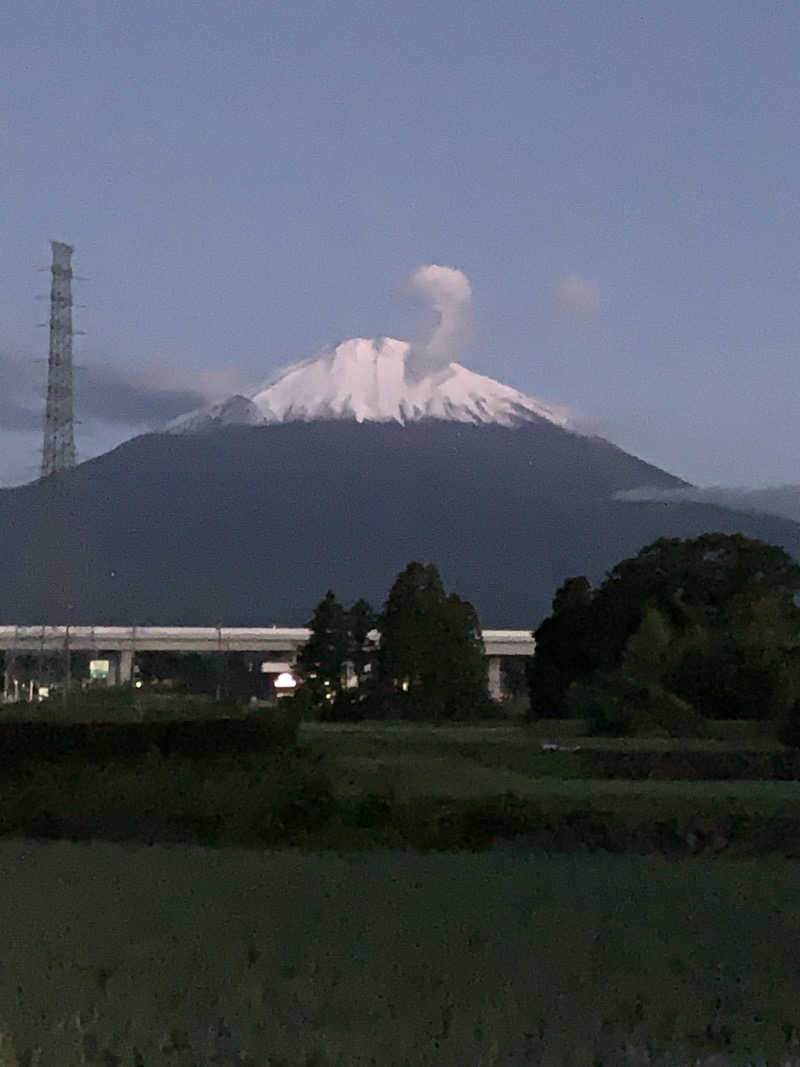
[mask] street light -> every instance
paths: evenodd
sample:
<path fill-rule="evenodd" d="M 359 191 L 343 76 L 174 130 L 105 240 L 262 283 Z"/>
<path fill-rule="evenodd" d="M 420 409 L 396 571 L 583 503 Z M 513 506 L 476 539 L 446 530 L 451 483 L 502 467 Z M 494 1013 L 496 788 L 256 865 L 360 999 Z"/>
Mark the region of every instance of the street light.
<path fill-rule="evenodd" d="M 290 672 L 282 672 L 275 678 L 274 685 L 278 697 L 284 697 L 292 694 L 297 685 L 296 681 Z"/>

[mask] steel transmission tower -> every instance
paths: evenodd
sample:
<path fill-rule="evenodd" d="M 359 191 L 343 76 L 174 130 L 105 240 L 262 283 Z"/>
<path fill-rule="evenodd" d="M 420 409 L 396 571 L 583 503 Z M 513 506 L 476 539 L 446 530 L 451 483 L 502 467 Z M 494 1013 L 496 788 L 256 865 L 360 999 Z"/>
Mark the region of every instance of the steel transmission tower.
<path fill-rule="evenodd" d="M 62 242 L 51 241 L 52 251 L 49 338 L 48 383 L 43 452 L 41 474 L 42 478 L 72 468 L 77 464 L 74 437 L 73 378 L 72 346 L 73 338 L 72 313 L 72 277 L 71 258 L 74 248 Z"/>

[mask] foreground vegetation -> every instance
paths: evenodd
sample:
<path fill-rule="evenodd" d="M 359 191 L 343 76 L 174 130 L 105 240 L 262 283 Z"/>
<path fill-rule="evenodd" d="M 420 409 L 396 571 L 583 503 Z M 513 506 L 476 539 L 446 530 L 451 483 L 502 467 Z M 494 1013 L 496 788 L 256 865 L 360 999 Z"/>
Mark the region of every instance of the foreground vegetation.
<path fill-rule="evenodd" d="M 299 729 L 298 744 L 254 746 L 250 725 L 237 742 L 247 750 L 189 754 L 177 748 L 109 759 L 103 747 L 93 759 L 84 751 L 66 751 L 59 760 L 30 759 L 0 765 L 0 835 L 54 838 L 193 842 L 205 844 L 318 849 L 377 849 L 486 850 L 507 841 L 533 851 L 658 852 L 678 856 L 706 850 L 732 855 L 800 854 L 800 755 L 768 739 L 665 746 L 663 739 L 605 746 L 596 739 L 570 738 L 554 751 L 524 728 L 365 723 L 356 728 L 308 722 Z"/>
<path fill-rule="evenodd" d="M 165 718 L 185 716 L 189 705 L 153 715 L 141 725 L 155 743 L 145 754 L 65 749 L 58 760 L 0 761 L 0 931 L 0 1065 L 83 1062 L 155 1067 L 206 1063 L 292 1067 L 414 1067 L 427 1064 L 684 1067 L 721 1051 L 735 1064 L 800 1064 L 798 919 L 795 900 L 800 870 L 800 753 L 779 743 L 763 724 L 715 722 L 704 739 L 586 737 L 582 722 L 496 723 L 296 722 L 296 708 L 286 700 L 278 713 L 204 705 L 208 736 L 229 738 L 228 752 L 194 749 L 197 731 L 163 748 Z M 260 749 L 249 730 L 261 717 L 265 729 Z M 282 730 L 268 730 L 271 715 L 281 719 Z"/>
<path fill-rule="evenodd" d="M 448 1064 L 475 1067 L 621 1065 L 686 1067 L 711 1052 L 725 1052 L 734 1063 L 782 1064 L 798 1051 L 797 981 L 800 969 L 796 862 L 725 862 L 701 857 L 690 865 L 669 863 L 660 857 L 400 854 L 386 850 L 374 855 L 225 852 L 202 849 L 4 842 L 0 846 L 0 914 L 14 919 L 0 925 L 0 1027 L 5 1065 L 91 1063 L 161 1067 L 206 1063 L 290 1067 L 415 1067 Z"/>
<path fill-rule="evenodd" d="M 658 732 L 673 737 L 702 733 L 703 720 L 725 718 L 758 718 L 776 722 L 779 736 L 789 744 L 800 745 L 800 567 L 782 548 L 736 534 L 708 533 L 693 539 L 662 538 L 615 566 L 595 590 L 584 576 L 569 578 L 555 594 L 552 614 L 536 629 L 537 649 L 528 666 L 531 719 L 565 715 L 589 719 L 594 733 L 612 736 Z"/>
<path fill-rule="evenodd" d="M 0 1067 L 72 1062 L 181 1067 L 199 1063 L 333 1067 L 434 1064 L 498 1065 L 687 1065 L 703 1054 L 724 1052 L 735 1063 L 800 1063 L 800 919 L 795 905 L 800 865 L 800 611 L 794 603 L 800 572 L 778 549 L 710 534 L 697 542 L 661 542 L 619 566 L 597 592 L 575 579 L 560 589 L 529 670 L 534 699 L 527 725 L 492 722 L 476 616 L 466 601 L 446 596 L 435 568 L 412 563 L 396 581 L 381 617 L 381 646 L 368 636 L 377 618 L 363 601 L 345 611 L 329 593 L 319 605 L 299 669 L 307 684 L 298 696 L 273 708 L 132 690 L 81 694 L 79 707 L 12 707 L 0 720 L 0 865 L 0 960 Z"/>

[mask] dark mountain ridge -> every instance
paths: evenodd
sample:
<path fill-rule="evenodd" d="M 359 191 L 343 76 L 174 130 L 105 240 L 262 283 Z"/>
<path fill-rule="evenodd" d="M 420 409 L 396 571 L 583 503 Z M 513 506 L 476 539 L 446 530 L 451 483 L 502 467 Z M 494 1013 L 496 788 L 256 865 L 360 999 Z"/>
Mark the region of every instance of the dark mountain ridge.
<path fill-rule="evenodd" d="M 392 423 L 326 421 L 229 428 L 206 434 L 141 436 L 59 478 L 0 492 L 0 622 L 25 624 L 170 625 L 302 625 L 329 586 L 347 603 L 362 595 L 380 606 L 395 575 L 412 559 L 438 563 L 447 586 L 475 602 L 484 627 L 533 628 L 548 612 L 555 589 L 568 575 L 583 574 L 597 582 L 611 566 L 659 536 L 695 536 L 708 530 L 737 531 L 780 545 L 800 560 L 800 523 L 696 502 L 620 502 L 611 498 L 616 490 L 648 486 L 670 488 L 687 484 L 599 438 L 579 436 L 542 419 L 516 428 L 430 420 L 403 426 Z"/>

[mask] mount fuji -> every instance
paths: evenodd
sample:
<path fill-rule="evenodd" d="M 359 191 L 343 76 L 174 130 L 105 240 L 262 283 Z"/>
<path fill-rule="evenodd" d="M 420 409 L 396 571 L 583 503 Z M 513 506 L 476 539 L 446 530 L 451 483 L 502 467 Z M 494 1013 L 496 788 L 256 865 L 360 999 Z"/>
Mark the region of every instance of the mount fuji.
<path fill-rule="evenodd" d="M 584 434 L 570 412 L 468 369 L 454 358 L 462 349 L 472 292 L 467 277 L 453 268 L 426 266 L 411 279 L 439 316 L 427 342 L 354 338 L 290 367 L 256 389 L 176 419 L 162 431 L 135 438 L 63 475 L 0 492 L 0 622 L 26 624 L 303 625 L 329 587 L 347 604 L 363 596 L 379 607 L 398 572 L 411 560 L 437 563 L 447 586 L 473 602 L 485 627 L 534 628 L 548 612 L 555 590 L 568 576 L 584 574 L 595 583 L 615 564 L 661 536 L 692 537 L 708 531 L 741 532 L 781 546 L 800 560 L 800 524 L 788 519 L 686 498 L 687 483 L 600 438 Z"/>
<path fill-rule="evenodd" d="M 379 607 L 399 571 L 412 559 L 437 563 L 447 587 L 474 602 L 484 627 L 532 629 L 549 611 L 554 592 L 567 576 L 584 574 L 597 583 L 611 566 L 661 536 L 690 537 L 712 530 L 744 533 L 782 546 L 800 560 L 800 525 L 787 519 L 670 497 L 684 482 L 601 439 L 581 435 L 538 415 L 514 425 L 426 417 L 407 422 L 327 418 L 248 425 L 206 426 L 204 431 L 142 435 L 58 478 L 0 491 L 0 622 L 25 624 L 144 625 L 304 625 L 328 587 L 348 604 L 363 596 Z M 666 492 L 667 501 L 617 499 L 619 492 L 643 487 Z"/>
<path fill-rule="evenodd" d="M 412 345 L 408 342 L 390 338 L 369 339 L 355 338 L 346 341 L 319 356 L 296 363 L 247 396 L 236 395 L 216 405 L 181 416 L 166 427 L 172 433 L 204 432 L 232 425 L 257 425 L 325 419 L 407 423 L 430 418 L 458 422 L 512 426 L 542 418 L 562 427 L 571 424 L 565 408 L 547 404 L 488 377 L 473 372 L 455 361 L 420 375 L 411 368 Z"/>

